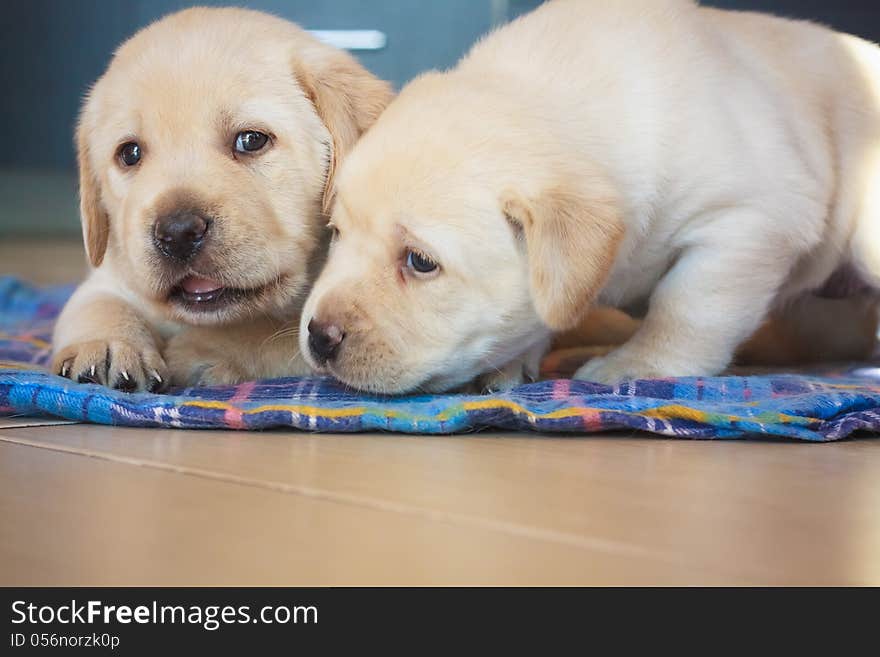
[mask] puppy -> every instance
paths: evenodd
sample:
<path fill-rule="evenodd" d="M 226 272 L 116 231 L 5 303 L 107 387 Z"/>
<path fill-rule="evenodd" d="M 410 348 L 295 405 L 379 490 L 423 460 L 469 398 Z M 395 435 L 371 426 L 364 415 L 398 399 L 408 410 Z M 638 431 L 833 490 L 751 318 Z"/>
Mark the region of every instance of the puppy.
<path fill-rule="evenodd" d="M 351 56 L 323 44 L 287 21 L 252 10 L 195 8 L 176 13 L 144 29 L 120 47 L 107 70 L 87 96 L 77 129 L 82 225 L 91 274 L 62 311 L 54 337 L 54 369 L 65 377 L 127 390 L 160 389 L 171 377 L 179 383 L 226 383 L 249 378 L 308 372 L 307 364 L 291 355 L 299 309 L 326 248 L 323 202 L 337 165 L 390 100 L 390 86 L 369 74 Z M 177 334 L 163 359 L 163 340 L 186 326 L 204 327 Z"/>
<path fill-rule="evenodd" d="M 577 377 L 610 384 L 626 378 L 719 374 L 771 310 L 783 312 L 809 294 L 861 294 L 880 285 L 880 49 L 864 41 L 810 24 L 760 15 L 702 8 L 687 0 L 555 0 L 484 38 L 451 72 L 426 74 L 406 87 L 352 153 L 338 174 L 329 259 L 303 310 L 300 341 L 308 360 L 349 384 L 373 391 L 446 390 L 481 373 L 507 386 L 526 378 L 552 331 L 569 329 L 598 301 L 645 317 L 627 343 L 579 369 Z"/>

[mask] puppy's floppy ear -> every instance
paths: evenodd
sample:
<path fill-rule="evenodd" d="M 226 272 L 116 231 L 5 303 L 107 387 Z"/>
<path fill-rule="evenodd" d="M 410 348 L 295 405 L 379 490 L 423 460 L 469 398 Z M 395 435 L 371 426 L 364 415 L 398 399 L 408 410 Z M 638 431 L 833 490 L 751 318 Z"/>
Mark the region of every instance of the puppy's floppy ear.
<path fill-rule="evenodd" d="M 616 201 L 612 195 L 585 196 L 564 185 L 546 189 L 533 198 L 526 199 L 513 192 L 502 195 L 503 212 L 516 229 L 521 231 L 525 238 L 533 303 L 541 319 L 551 328 L 558 331 L 570 329 L 581 319 L 605 282 L 624 232 Z"/>
<path fill-rule="evenodd" d="M 392 99 L 393 93 L 389 84 L 375 77 L 359 64 L 355 58 L 343 51 L 332 51 L 310 64 L 299 61 L 294 62 L 294 72 L 300 85 L 313 104 L 320 118 L 327 128 L 333 140 L 332 150 L 325 185 L 323 200 L 323 211 L 329 212 L 332 200 L 334 174 L 339 164 L 363 133 L 372 125 Z"/>
<path fill-rule="evenodd" d="M 93 267 L 97 267 L 102 263 L 108 242 L 109 228 L 109 217 L 103 207 L 100 197 L 100 185 L 92 166 L 85 127 L 80 123 L 76 132 L 77 156 L 79 176 L 81 221 L 85 247 L 89 259 Z"/>

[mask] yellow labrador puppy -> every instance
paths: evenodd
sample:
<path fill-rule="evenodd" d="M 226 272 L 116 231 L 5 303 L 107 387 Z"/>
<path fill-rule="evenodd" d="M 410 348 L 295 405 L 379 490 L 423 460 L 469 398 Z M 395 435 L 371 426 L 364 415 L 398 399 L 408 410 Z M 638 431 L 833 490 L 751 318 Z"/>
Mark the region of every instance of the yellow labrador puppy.
<path fill-rule="evenodd" d="M 109 67 L 87 96 L 77 130 L 83 235 L 92 271 L 61 314 L 54 338 L 56 371 L 75 380 L 101 383 L 125 390 L 160 389 L 171 376 L 179 382 L 221 383 L 256 377 L 307 372 L 307 364 L 291 355 L 296 331 L 284 331 L 292 318 L 295 322 L 309 285 L 326 252 L 322 204 L 336 166 L 391 99 L 390 88 L 363 69 L 351 56 L 321 43 L 289 21 L 248 10 L 196 8 L 176 13 L 142 30 L 120 47 Z M 187 325 L 206 327 L 177 334 L 163 360 L 163 339 Z"/>
<path fill-rule="evenodd" d="M 332 223 L 336 231 L 328 261 L 303 310 L 300 341 L 309 361 L 349 384 L 375 391 L 444 390 L 482 374 L 498 385 L 514 384 L 532 371 L 551 331 L 573 327 L 595 301 L 644 314 L 644 320 L 626 344 L 580 369 L 578 377 L 607 383 L 626 378 L 718 374 L 768 313 L 814 293 L 826 296 L 871 295 L 880 282 L 880 49 L 864 41 L 810 24 L 761 15 L 701 8 L 689 0 L 555 0 L 483 39 L 451 72 L 426 74 L 406 87 L 350 155 L 338 176 Z"/>

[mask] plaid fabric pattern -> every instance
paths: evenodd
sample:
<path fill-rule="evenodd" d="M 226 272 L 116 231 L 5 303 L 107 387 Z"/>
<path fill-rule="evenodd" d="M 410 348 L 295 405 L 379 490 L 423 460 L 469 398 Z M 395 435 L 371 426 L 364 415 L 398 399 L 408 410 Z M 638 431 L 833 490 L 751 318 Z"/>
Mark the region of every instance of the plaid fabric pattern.
<path fill-rule="evenodd" d="M 38 289 L 8 277 L 0 279 L 0 415 L 50 415 L 80 421 L 127 426 L 256 430 L 283 427 L 316 432 L 386 431 L 425 434 L 445 434 L 491 429 L 576 433 L 629 429 L 687 438 L 734 438 L 772 436 L 812 441 L 835 441 L 858 431 L 880 431 L 880 374 L 869 366 L 833 376 L 777 375 L 669 379 L 627 382 L 614 387 L 560 378 L 521 386 L 511 391 L 492 395 L 434 395 L 386 397 L 356 393 L 327 378 L 289 378 L 218 387 L 177 389 L 166 395 L 123 393 L 95 385 L 75 383 L 45 371 L 53 322 L 72 287 Z"/>

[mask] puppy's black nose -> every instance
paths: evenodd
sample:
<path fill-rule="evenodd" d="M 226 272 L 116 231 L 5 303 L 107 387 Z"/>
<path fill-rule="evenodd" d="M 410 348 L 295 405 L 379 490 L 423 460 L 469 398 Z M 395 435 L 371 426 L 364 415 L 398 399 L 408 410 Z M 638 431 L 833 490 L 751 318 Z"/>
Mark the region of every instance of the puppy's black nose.
<path fill-rule="evenodd" d="M 209 222 L 206 218 L 194 212 L 187 211 L 185 212 L 177 212 L 158 218 L 154 225 L 154 236 L 157 249 L 164 255 L 169 258 L 181 261 L 186 261 L 192 258 L 202 246 Z"/>
<path fill-rule="evenodd" d="M 336 355 L 345 335 L 343 331 L 337 324 L 321 322 L 311 319 L 308 325 L 309 338 L 308 341 L 309 347 L 315 359 L 322 363 L 332 360 Z"/>

